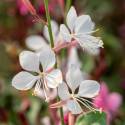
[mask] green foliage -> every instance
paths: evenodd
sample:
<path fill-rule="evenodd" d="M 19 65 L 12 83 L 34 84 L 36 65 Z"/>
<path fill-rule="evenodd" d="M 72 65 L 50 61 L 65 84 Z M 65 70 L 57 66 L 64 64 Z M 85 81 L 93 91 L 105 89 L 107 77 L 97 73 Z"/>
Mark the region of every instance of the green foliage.
<path fill-rule="evenodd" d="M 97 113 L 92 112 L 86 115 L 83 115 L 78 118 L 76 124 L 74 125 L 106 125 L 106 115 L 103 111 L 103 113 L 95 112 Z"/>

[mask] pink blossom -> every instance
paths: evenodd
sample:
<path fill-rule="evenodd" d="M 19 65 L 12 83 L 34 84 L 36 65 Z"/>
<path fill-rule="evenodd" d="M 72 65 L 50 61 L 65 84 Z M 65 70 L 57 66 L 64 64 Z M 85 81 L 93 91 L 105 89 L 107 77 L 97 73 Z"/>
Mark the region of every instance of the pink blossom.
<path fill-rule="evenodd" d="M 23 3 L 21 0 L 17 0 L 17 6 L 21 15 L 26 15 L 28 13 L 28 9 L 27 8 Z"/>
<path fill-rule="evenodd" d="M 110 122 L 114 116 L 115 116 L 118 111 L 118 109 L 120 106 L 122 102 L 122 98 L 120 94 L 116 93 L 117 92 L 110 93 L 107 86 L 105 86 L 107 85 L 103 83 L 102 85 L 101 83 L 101 88 L 100 93 L 94 100 L 94 104 L 97 106 L 95 107 L 102 108 L 103 111 L 107 113 L 107 122 L 110 123 Z"/>

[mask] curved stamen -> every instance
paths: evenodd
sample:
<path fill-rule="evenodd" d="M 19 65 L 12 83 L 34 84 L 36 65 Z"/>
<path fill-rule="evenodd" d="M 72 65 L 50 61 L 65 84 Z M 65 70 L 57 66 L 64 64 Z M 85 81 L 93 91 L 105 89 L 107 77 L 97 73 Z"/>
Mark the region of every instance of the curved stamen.
<path fill-rule="evenodd" d="M 95 106 L 96 107 L 98 106 L 96 105 L 92 102 L 86 99 L 81 97 L 76 97 L 82 100 L 88 104 L 89 106 L 90 104 Z M 102 111 L 102 108 L 99 109 L 95 108 L 94 108 L 91 106 L 92 109 L 96 109 L 97 112 L 98 110 L 101 114 Z M 93 98 L 92 97 L 92 99 L 93 99 Z"/>
<path fill-rule="evenodd" d="M 94 103 L 86 99 L 81 97 L 76 97 L 78 98 L 89 103 L 90 104 L 96 106 Z"/>
<path fill-rule="evenodd" d="M 83 103 L 80 99 L 76 98 L 77 101 L 80 102 L 80 103 L 91 111 L 94 111 L 95 112 L 95 110 L 93 110 L 93 108 L 89 105 L 84 102 Z"/>
<path fill-rule="evenodd" d="M 101 109 L 99 110 L 95 108 L 94 108 L 89 104 L 94 104 L 88 100 L 81 98 L 76 98 L 79 102 L 89 109 L 95 112 L 97 111 L 101 112 Z M 81 102 L 81 100 L 82 100 L 82 101 Z"/>
<path fill-rule="evenodd" d="M 37 96 L 39 95 L 41 91 L 43 91 L 45 98 L 45 99 L 48 103 L 49 99 L 47 95 L 46 89 L 46 85 L 44 84 L 42 79 L 39 79 L 36 84 L 35 87 L 34 91 L 32 95 Z M 40 88 L 43 86 L 43 89 Z M 42 85 L 42 83 L 43 83 L 43 84 Z"/>
<path fill-rule="evenodd" d="M 49 101 L 49 97 L 47 96 L 47 92 L 46 92 L 47 86 L 46 86 L 45 82 L 43 83 L 43 91 L 45 96 L 45 100 L 47 102 Z M 44 81 L 44 80 L 43 80 Z"/>
<path fill-rule="evenodd" d="M 37 96 L 37 95 L 41 90 L 40 91 L 41 86 L 42 82 L 41 84 L 40 78 L 36 83 L 35 88 L 33 94 L 33 95 Z"/>

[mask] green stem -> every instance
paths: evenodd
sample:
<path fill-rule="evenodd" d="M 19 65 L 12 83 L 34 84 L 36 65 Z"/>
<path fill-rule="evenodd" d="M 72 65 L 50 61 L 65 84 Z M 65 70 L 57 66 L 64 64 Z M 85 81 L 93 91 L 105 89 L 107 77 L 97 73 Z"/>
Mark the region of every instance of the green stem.
<path fill-rule="evenodd" d="M 64 117 L 63 110 L 62 108 L 59 108 L 61 121 L 61 125 L 65 125 L 64 121 Z M 57 98 L 58 101 L 60 101 L 59 95 Z"/>
<path fill-rule="evenodd" d="M 48 4 L 48 0 L 44 0 L 45 8 L 47 21 L 48 25 L 46 26 L 48 26 L 48 30 L 50 38 L 51 49 L 52 48 L 54 47 L 54 41 L 52 32 L 51 21 L 49 13 Z"/>
<path fill-rule="evenodd" d="M 46 26 L 48 26 L 48 30 L 50 38 L 51 48 L 55 47 L 54 46 L 54 41 L 52 32 L 51 21 L 48 7 L 48 0 L 44 0 L 45 8 L 47 21 L 48 25 Z M 62 108 L 58 109 L 60 110 L 61 124 L 64 125 L 65 125 L 64 122 L 63 109 Z M 56 62 L 55 68 L 57 68 L 57 64 Z M 59 98 L 58 96 L 58 100 L 61 100 Z"/>
<path fill-rule="evenodd" d="M 73 0 L 66 0 L 66 15 L 69 10 L 72 2 L 72 1 Z"/>

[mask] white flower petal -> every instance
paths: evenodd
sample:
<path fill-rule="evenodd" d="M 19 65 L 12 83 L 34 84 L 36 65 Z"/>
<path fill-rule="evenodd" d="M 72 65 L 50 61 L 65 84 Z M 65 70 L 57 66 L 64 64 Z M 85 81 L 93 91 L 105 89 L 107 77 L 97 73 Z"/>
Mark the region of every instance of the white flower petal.
<path fill-rule="evenodd" d="M 83 15 L 79 16 L 75 22 L 75 32 L 76 34 L 85 33 L 91 32 L 94 28 L 95 24 L 91 21 L 91 17 L 88 15 Z"/>
<path fill-rule="evenodd" d="M 72 32 L 73 32 L 75 24 L 75 20 L 77 19 L 77 14 L 75 8 L 72 6 L 69 11 L 67 15 L 66 21 L 68 26 L 71 31 Z"/>
<path fill-rule="evenodd" d="M 39 58 L 36 54 L 36 53 L 29 51 L 22 51 L 19 56 L 19 59 L 21 67 L 25 70 L 30 71 L 39 72 Z"/>
<path fill-rule="evenodd" d="M 48 87 L 52 88 L 56 88 L 58 85 L 62 83 L 62 74 L 60 70 L 58 69 L 54 69 L 56 70 L 53 70 L 45 76 L 45 82 L 47 83 Z"/>
<path fill-rule="evenodd" d="M 12 79 L 12 87 L 13 85 L 16 89 L 23 90 L 27 90 L 31 88 L 32 88 L 36 81 L 39 77 L 38 76 L 34 76 L 31 74 L 27 72 L 23 71 L 19 73 Z"/>
<path fill-rule="evenodd" d="M 66 81 L 69 86 L 74 93 L 75 90 L 83 80 L 83 76 L 82 73 L 78 67 L 79 66 L 73 65 L 72 64 L 68 70 L 67 74 L 66 75 Z"/>
<path fill-rule="evenodd" d="M 59 27 L 57 23 L 57 21 L 56 23 L 53 19 L 51 22 L 52 31 L 54 40 L 54 43 L 57 39 L 58 35 Z M 48 41 L 50 41 L 49 32 L 48 31 L 48 27 L 46 26 L 44 26 L 43 33 L 45 37 Z"/>
<path fill-rule="evenodd" d="M 80 105 L 79 104 L 76 100 L 69 100 L 67 103 L 67 107 L 69 111 L 71 111 L 72 114 L 79 114 L 83 112 L 83 111 Z"/>
<path fill-rule="evenodd" d="M 84 49 L 86 49 L 84 50 L 91 54 L 95 55 L 99 54 L 100 50 L 100 47 L 104 48 L 103 47 L 103 41 L 99 39 L 101 38 L 91 36 L 89 35 L 82 35 L 84 36 L 77 38 L 80 40 L 78 41 L 79 43 L 83 48 Z"/>
<path fill-rule="evenodd" d="M 79 96 L 88 98 L 92 98 L 96 96 L 97 96 L 100 90 L 100 86 L 98 82 L 93 80 L 87 80 L 83 81 L 80 85 L 78 95 Z"/>
<path fill-rule="evenodd" d="M 59 97 L 63 100 L 66 100 L 70 98 L 70 94 L 68 88 L 68 87 L 64 81 L 63 83 L 58 86 L 58 93 Z"/>
<path fill-rule="evenodd" d="M 60 27 L 60 32 L 62 36 L 62 39 L 67 42 L 71 42 L 71 36 L 69 31 L 67 27 L 63 24 L 61 24 Z"/>
<path fill-rule="evenodd" d="M 48 47 L 48 45 L 44 39 L 42 39 L 44 38 L 38 35 L 33 35 L 26 38 L 26 46 L 30 49 L 35 51 L 39 51 L 41 49 L 45 47 L 45 49 L 47 45 Z"/>
<path fill-rule="evenodd" d="M 45 48 L 41 50 L 40 55 L 40 61 L 42 65 L 43 70 L 46 71 L 52 68 L 53 68 L 53 67 L 55 64 L 56 58 L 55 57 L 55 53 L 50 49 L 52 48 Z"/>

